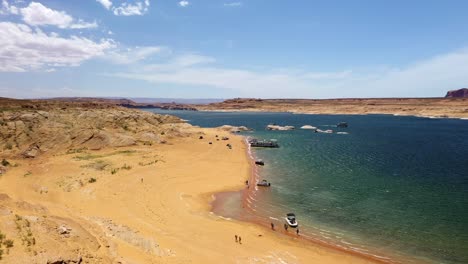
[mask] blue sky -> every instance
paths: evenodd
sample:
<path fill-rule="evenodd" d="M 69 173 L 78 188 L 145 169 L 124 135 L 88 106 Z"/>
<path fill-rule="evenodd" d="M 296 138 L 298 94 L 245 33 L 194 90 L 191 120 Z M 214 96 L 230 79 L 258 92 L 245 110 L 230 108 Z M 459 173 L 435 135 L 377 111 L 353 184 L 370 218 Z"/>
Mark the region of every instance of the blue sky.
<path fill-rule="evenodd" d="M 447 90 L 468 87 L 468 1 L 385 1 L 375 0 L 345 1 L 185 0 L 164 1 L 148 0 L 57 0 L 39 1 L 0 0 L 0 96 L 21 98 L 63 96 L 111 96 L 134 97 L 215 98 L 246 97 L 281 98 L 403 97 L 426 97 L 443 96 Z"/>

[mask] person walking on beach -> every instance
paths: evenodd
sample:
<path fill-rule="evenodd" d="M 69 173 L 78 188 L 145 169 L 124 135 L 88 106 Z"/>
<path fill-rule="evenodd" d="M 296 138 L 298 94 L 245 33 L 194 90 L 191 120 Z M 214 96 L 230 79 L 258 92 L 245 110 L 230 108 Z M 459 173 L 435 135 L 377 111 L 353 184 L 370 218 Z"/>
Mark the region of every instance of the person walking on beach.
<path fill-rule="evenodd" d="M 241 242 L 241 237 L 239 236 L 238 238 L 239 244 L 243 244 Z"/>
<path fill-rule="evenodd" d="M 296 233 L 299 237 L 299 228 L 296 229 Z"/>
<path fill-rule="evenodd" d="M 284 224 L 284 228 L 286 232 L 288 229 L 288 225 L 286 224 Z"/>
<path fill-rule="evenodd" d="M 276 230 L 274 228 L 274 224 L 275 223 L 271 222 L 271 229 L 274 230 Z"/>
<path fill-rule="evenodd" d="M 235 241 L 237 244 L 238 240 L 238 236 L 236 234 L 235 236 Z M 239 237 L 239 238 L 240 238 L 241 237 Z"/>

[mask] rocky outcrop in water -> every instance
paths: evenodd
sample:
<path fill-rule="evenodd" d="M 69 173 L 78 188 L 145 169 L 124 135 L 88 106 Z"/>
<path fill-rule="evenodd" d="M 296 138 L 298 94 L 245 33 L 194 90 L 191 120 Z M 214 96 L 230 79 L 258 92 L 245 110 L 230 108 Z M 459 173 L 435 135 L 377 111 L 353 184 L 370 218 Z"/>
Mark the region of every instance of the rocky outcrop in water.
<path fill-rule="evenodd" d="M 244 126 L 234 126 L 228 125 L 224 125 L 220 127 L 217 127 L 222 130 L 236 133 L 244 131 L 248 131 L 252 130 Z"/>

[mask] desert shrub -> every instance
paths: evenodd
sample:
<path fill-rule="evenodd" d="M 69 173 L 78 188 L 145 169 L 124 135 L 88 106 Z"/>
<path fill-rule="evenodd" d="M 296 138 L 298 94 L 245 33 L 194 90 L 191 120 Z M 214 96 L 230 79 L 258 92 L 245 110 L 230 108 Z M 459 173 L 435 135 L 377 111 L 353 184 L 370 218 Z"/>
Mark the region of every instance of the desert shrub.
<path fill-rule="evenodd" d="M 90 183 L 93 183 L 97 181 L 95 178 L 91 178 L 87 181 Z"/>
<path fill-rule="evenodd" d="M 84 165 L 83 165 L 79 167 L 85 168 L 89 168 L 94 169 L 99 171 L 103 171 L 104 169 L 110 165 L 110 163 L 102 160 L 97 160 L 97 161 Z"/>
<path fill-rule="evenodd" d="M 3 242 L 3 243 L 7 249 L 10 248 L 14 246 L 14 241 L 10 239 L 8 239 Z"/>
<path fill-rule="evenodd" d="M 111 170 L 111 174 L 116 174 L 119 170 L 119 168 L 112 168 Z"/>
<path fill-rule="evenodd" d="M 6 159 L 2 159 L 1 164 L 6 167 L 7 166 L 11 165 L 9 164 L 11 163 L 6 160 Z"/>
<path fill-rule="evenodd" d="M 121 169 L 128 170 L 130 170 L 132 167 L 126 164 L 123 164 L 125 165 L 121 167 Z"/>
<path fill-rule="evenodd" d="M 7 143 L 6 145 L 6 149 L 11 150 L 13 147 L 11 143 Z"/>

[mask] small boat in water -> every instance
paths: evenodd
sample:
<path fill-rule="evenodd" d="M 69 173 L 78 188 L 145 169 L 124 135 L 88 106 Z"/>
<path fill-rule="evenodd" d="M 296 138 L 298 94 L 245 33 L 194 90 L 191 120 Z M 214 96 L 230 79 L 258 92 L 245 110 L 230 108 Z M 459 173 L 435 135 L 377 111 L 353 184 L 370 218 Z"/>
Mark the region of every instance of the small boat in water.
<path fill-rule="evenodd" d="M 348 127 L 348 123 L 346 122 L 341 122 L 337 124 L 337 127 L 342 128 L 347 128 Z"/>
<path fill-rule="evenodd" d="M 287 217 L 285 219 L 287 223 L 290 227 L 294 227 L 292 228 L 298 227 L 298 222 L 296 221 L 296 217 L 294 213 L 289 213 L 285 216 Z"/>
<path fill-rule="evenodd" d="M 249 139 L 249 141 L 248 141 L 251 147 L 255 147 L 272 148 L 279 148 L 279 146 L 276 140 L 265 140 Z"/>
<path fill-rule="evenodd" d="M 255 163 L 256 165 L 260 165 L 263 166 L 264 165 L 264 161 L 260 159 L 256 160 Z"/>
<path fill-rule="evenodd" d="M 271 183 L 270 183 L 266 180 L 265 179 L 263 180 L 262 181 L 257 183 L 257 186 L 266 187 L 270 187 L 271 185 Z"/>

